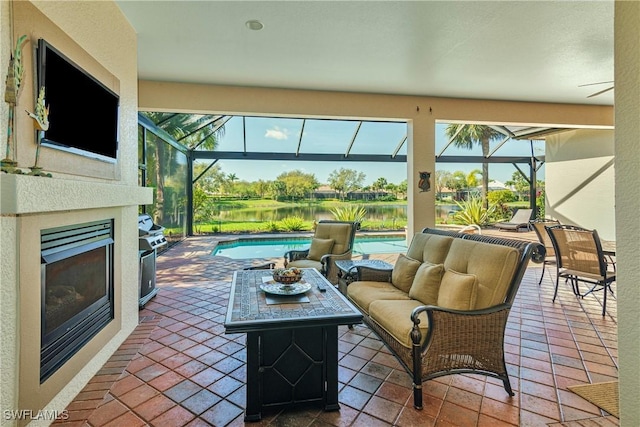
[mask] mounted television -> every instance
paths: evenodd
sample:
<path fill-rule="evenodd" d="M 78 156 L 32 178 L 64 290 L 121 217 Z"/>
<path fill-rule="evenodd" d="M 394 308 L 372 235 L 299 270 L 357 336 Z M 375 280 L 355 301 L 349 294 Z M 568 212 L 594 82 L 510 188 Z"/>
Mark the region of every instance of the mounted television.
<path fill-rule="evenodd" d="M 37 47 L 37 88 L 35 92 L 37 97 L 40 87 L 45 87 L 45 101 L 49 108 L 49 127 L 41 141 L 42 145 L 109 162 L 116 162 L 118 147 L 118 124 L 119 96 L 84 70 L 74 63 L 43 39 L 39 39 Z"/>

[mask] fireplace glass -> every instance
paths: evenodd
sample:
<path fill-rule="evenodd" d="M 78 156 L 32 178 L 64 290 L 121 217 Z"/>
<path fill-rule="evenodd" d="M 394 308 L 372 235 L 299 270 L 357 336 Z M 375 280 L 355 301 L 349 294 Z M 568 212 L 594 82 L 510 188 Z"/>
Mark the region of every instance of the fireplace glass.
<path fill-rule="evenodd" d="M 41 383 L 51 375 L 108 323 L 113 317 L 113 220 L 108 220 L 48 230 L 44 230 L 41 235 L 42 250 L 41 257 L 42 298 L 41 323 Z"/>

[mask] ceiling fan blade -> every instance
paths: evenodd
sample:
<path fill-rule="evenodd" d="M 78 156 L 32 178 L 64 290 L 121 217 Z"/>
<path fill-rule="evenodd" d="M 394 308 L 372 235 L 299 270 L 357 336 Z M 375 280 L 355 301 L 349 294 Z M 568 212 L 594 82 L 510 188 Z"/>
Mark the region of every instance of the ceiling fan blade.
<path fill-rule="evenodd" d="M 614 86 L 612 86 L 608 88 L 597 92 L 588 96 L 587 97 L 587 98 L 591 98 L 607 92 L 614 89 Z"/>
<path fill-rule="evenodd" d="M 578 87 L 583 87 L 596 85 L 605 84 L 611 84 L 615 82 L 613 81 L 601 81 L 603 82 L 598 82 L 590 83 L 586 84 L 578 85 Z"/>

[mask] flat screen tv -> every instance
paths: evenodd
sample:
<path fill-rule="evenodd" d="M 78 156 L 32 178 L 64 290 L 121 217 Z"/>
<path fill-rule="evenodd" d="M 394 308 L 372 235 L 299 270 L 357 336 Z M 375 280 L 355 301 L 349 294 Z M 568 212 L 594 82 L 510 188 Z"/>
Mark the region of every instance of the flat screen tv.
<path fill-rule="evenodd" d="M 49 127 L 41 141 L 43 145 L 98 159 L 104 161 L 113 162 L 117 161 L 118 143 L 118 124 L 119 96 L 69 59 L 43 39 L 39 39 L 37 47 L 37 79 L 38 89 L 34 91 L 37 97 L 40 88 L 45 87 L 45 100 L 49 108 Z"/>

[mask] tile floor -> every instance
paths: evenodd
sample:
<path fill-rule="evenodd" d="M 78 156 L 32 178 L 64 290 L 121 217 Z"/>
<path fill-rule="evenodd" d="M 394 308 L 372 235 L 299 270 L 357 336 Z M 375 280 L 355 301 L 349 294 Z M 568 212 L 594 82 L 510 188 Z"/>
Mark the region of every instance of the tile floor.
<path fill-rule="evenodd" d="M 506 337 L 506 356 L 515 397 L 509 397 L 498 380 L 477 375 L 453 375 L 426 382 L 423 387 L 425 406 L 421 412 L 412 408 L 411 379 L 380 341 L 366 326 L 339 327 L 339 351 L 340 411 L 326 412 L 313 405 L 264 412 L 262 421 L 246 425 L 265 426 L 523 426 L 617 426 L 619 421 L 568 390 L 568 385 L 617 380 L 617 332 L 615 299 L 608 300 L 606 317 L 602 318 L 600 302 L 593 295 L 579 301 L 563 283 L 557 301 L 552 304 L 553 280 L 546 274 L 541 287 L 537 285 L 541 269 L 540 265 L 531 265 L 524 278 L 509 319 Z M 225 335 L 223 326 L 231 277 L 234 270 L 250 265 L 248 261 L 209 256 L 216 240 L 211 238 L 191 238 L 158 256 L 158 295 L 140 311 L 140 324 L 127 340 L 68 407 L 69 419 L 56 425 L 79 426 L 242 426 L 245 394 L 245 359 L 244 335 Z M 394 262 L 397 254 L 370 256 Z M 518 233 L 518 237 L 533 238 L 526 233 Z"/>

